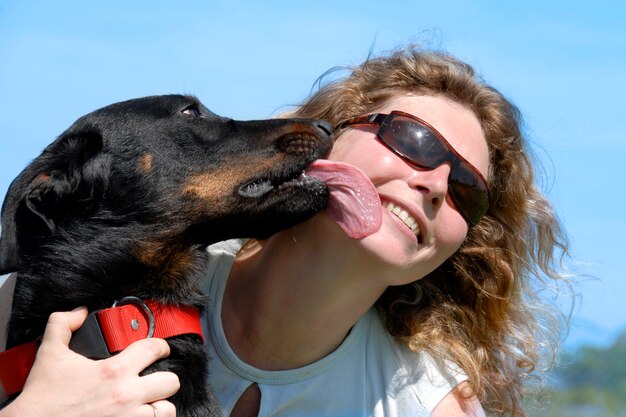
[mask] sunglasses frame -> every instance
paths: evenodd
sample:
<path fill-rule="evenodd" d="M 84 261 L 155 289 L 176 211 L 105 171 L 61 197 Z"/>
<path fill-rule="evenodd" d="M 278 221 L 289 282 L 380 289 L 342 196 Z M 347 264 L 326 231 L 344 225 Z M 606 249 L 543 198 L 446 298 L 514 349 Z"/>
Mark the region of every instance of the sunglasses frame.
<path fill-rule="evenodd" d="M 484 184 L 487 195 L 487 207 L 479 219 L 475 220 L 470 219 L 458 204 L 454 195 L 453 187 L 451 187 L 450 195 L 459 212 L 470 225 L 476 225 L 488 210 L 491 199 L 491 192 L 487 181 L 479 170 L 456 151 L 445 138 L 445 137 L 426 121 L 414 115 L 400 111 L 394 110 L 387 114 L 383 113 L 376 113 L 352 118 L 338 124 L 334 129 L 337 130 L 347 127 L 357 125 L 371 125 L 380 127 L 376 134 L 377 139 L 394 153 L 412 165 L 427 169 L 433 169 L 437 167 L 428 167 L 418 163 L 410 157 L 404 154 L 388 143 L 379 133 L 380 128 L 382 124 L 388 117 L 399 116 L 408 118 L 415 121 L 420 125 L 431 131 L 441 141 L 448 151 L 444 163 L 448 161 L 452 162 L 452 168 L 448 180 L 449 186 L 450 184 L 453 169 L 462 163 L 466 164 L 477 176 L 478 179 Z"/>

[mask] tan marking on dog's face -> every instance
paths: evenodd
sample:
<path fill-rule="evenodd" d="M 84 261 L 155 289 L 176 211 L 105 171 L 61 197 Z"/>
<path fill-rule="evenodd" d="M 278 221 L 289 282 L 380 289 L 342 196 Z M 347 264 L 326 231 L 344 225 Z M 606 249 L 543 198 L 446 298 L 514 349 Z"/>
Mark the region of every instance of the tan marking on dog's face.
<path fill-rule="evenodd" d="M 148 173 L 152 172 L 153 166 L 153 155 L 151 154 L 146 154 L 140 158 L 139 161 L 139 166 L 140 170 L 146 173 Z"/>
<path fill-rule="evenodd" d="M 206 172 L 192 176 L 186 182 L 182 191 L 183 195 L 191 196 L 202 200 L 210 204 L 216 204 L 227 195 L 231 194 L 235 186 L 241 180 L 235 168 L 234 168 L 229 170 L 223 170 L 219 172 Z"/>
<path fill-rule="evenodd" d="M 182 189 L 182 195 L 191 195 L 208 203 L 216 205 L 226 196 L 230 196 L 235 190 L 235 188 L 249 180 L 262 176 L 269 171 L 279 157 L 261 160 L 250 158 L 247 160 L 239 160 L 235 166 L 222 167 L 217 171 L 209 171 L 194 175 L 188 178 Z"/>

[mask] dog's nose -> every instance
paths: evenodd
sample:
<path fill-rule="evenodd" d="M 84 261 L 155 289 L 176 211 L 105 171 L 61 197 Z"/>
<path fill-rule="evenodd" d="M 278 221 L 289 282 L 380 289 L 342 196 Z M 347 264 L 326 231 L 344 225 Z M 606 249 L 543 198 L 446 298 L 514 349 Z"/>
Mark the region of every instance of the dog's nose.
<path fill-rule="evenodd" d="M 323 120 L 320 120 L 316 122 L 316 127 L 321 130 L 329 136 L 331 136 L 332 135 L 334 130 L 331 124 Z"/>

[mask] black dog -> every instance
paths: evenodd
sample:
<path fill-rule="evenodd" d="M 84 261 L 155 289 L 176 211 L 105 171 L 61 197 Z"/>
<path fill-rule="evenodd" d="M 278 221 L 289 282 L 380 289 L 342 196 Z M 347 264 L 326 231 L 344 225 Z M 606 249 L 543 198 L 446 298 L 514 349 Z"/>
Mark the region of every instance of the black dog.
<path fill-rule="evenodd" d="M 207 302 L 197 286 L 207 259 L 205 248 L 210 243 L 234 237 L 264 237 L 308 218 L 327 205 L 328 190 L 320 180 L 300 175 L 313 159 L 325 157 L 331 148 L 331 127 L 324 122 L 299 119 L 284 119 L 242 122 L 220 117 L 210 112 L 195 97 L 172 95 L 141 98 L 110 105 L 80 118 L 24 170 L 11 184 L 2 208 L 2 233 L 0 241 L 0 273 L 18 272 L 7 338 L 7 348 L 35 340 L 42 335 L 48 317 L 52 312 L 86 305 L 90 311 L 105 309 L 127 296 L 149 316 L 153 313 L 146 305 L 148 300 L 162 306 L 202 309 Z M 207 360 L 199 336 L 187 334 L 170 338 L 171 354 L 145 371 L 169 370 L 178 373 L 182 387 L 171 400 L 176 404 L 178 416 L 204 416 L 221 414 L 206 384 Z M 133 319 L 131 325 L 137 327 L 138 321 Z"/>

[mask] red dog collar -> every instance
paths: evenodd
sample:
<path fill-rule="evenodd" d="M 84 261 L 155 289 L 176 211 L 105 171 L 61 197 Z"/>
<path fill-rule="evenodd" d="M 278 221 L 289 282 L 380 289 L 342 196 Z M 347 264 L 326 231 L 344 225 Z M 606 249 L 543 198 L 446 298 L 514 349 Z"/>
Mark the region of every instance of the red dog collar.
<path fill-rule="evenodd" d="M 143 301 L 135 297 L 127 297 L 110 308 L 90 313 L 83 326 L 74 333 L 70 345 L 73 350 L 93 359 L 100 359 L 108 357 L 122 350 L 135 341 L 149 337 L 166 338 L 186 334 L 195 334 L 203 341 L 200 313 L 197 308 L 162 304 L 155 301 Z M 0 400 L 3 396 L 2 389 L 6 397 L 21 391 L 34 362 L 39 341 L 34 341 L 0 352 Z"/>

